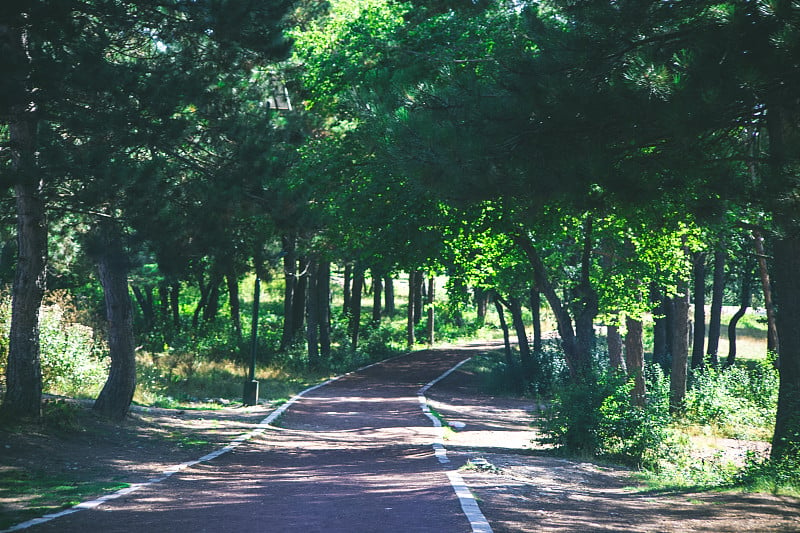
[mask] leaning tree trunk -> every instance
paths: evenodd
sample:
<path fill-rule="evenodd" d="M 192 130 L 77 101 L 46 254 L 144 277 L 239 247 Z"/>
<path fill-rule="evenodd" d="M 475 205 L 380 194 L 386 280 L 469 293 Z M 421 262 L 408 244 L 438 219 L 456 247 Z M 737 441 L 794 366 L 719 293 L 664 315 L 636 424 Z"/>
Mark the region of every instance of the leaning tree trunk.
<path fill-rule="evenodd" d="M 12 290 L 12 313 L 9 336 L 9 349 L 6 373 L 6 388 L 2 411 L 11 418 L 40 417 L 42 385 L 41 376 L 39 332 L 39 312 L 45 289 L 48 233 L 44 202 L 42 198 L 43 183 L 37 172 L 35 160 L 37 124 L 32 96 L 27 86 L 30 64 L 24 33 L 0 21 L 0 44 L 10 55 L 10 60 L 21 68 L 19 72 L 5 73 L 7 86 L 16 88 L 15 94 L 4 95 L 5 101 L 10 101 L 8 131 L 12 174 L 15 184 L 18 252 L 17 267 Z"/>
<path fill-rule="evenodd" d="M 753 232 L 754 239 L 753 241 L 758 261 L 760 277 L 761 281 L 768 326 L 767 350 L 773 353 L 780 354 L 780 349 L 779 338 L 777 328 L 775 306 L 773 302 L 771 283 L 767 265 L 767 258 L 764 245 L 764 239 L 762 234 L 758 231 Z"/>
<path fill-rule="evenodd" d="M 731 318 L 728 327 L 728 333 L 729 349 L 726 362 L 727 367 L 735 365 L 737 351 L 736 328 L 739 321 L 744 315 L 749 307 L 752 299 L 752 283 L 753 265 L 751 261 L 747 261 L 742 274 L 740 296 L 740 307 Z"/>
<path fill-rule="evenodd" d="M 706 353 L 712 366 L 717 367 L 719 364 L 719 342 L 721 330 L 721 318 L 725 285 L 725 264 L 726 254 L 725 250 L 716 250 L 714 254 L 714 266 L 711 304 L 708 335 L 708 341 Z"/>
<path fill-rule="evenodd" d="M 699 252 L 694 254 L 694 266 L 693 270 L 694 288 L 693 294 L 694 308 L 694 330 L 691 363 L 691 369 L 702 369 L 704 365 L 705 319 L 705 261 L 706 257 L 704 253 Z"/>
<path fill-rule="evenodd" d="M 672 323 L 670 334 L 671 341 L 670 343 L 672 360 L 670 378 L 670 411 L 675 412 L 683 411 L 687 387 L 687 376 L 689 352 L 689 333 L 688 329 L 689 307 L 688 287 L 684 286 L 678 289 L 683 291 L 683 295 L 676 296 L 670 300 Z"/>
<path fill-rule="evenodd" d="M 97 258 L 97 266 L 100 281 L 104 291 L 105 306 L 108 323 L 108 341 L 111 363 L 109 375 L 101 392 L 94 404 L 94 410 L 102 415 L 115 420 L 122 420 L 128 412 L 134 394 L 136 383 L 135 343 L 133 332 L 132 306 L 127 284 L 128 263 L 118 230 L 107 226 L 100 229 L 101 249 Z"/>
<path fill-rule="evenodd" d="M 631 392 L 631 396 L 632 404 L 638 407 L 644 407 L 646 399 L 646 386 L 644 372 L 643 324 L 641 320 L 634 319 L 630 317 L 626 317 L 626 325 L 627 333 L 625 337 L 625 360 L 628 376 L 634 378 L 634 386 Z"/>
<path fill-rule="evenodd" d="M 531 351 L 522 314 L 522 305 L 519 299 L 515 297 L 509 297 L 507 305 L 512 317 L 512 321 L 517 337 L 521 363 L 524 377 L 529 380 L 533 380 L 538 377 L 539 371 Z"/>
<path fill-rule="evenodd" d="M 518 376 L 516 360 L 515 362 L 510 342 L 510 334 L 507 322 L 505 316 L 504 307 L 498 298 L 494 298 L 494 302 L 504 340 L 504 351 L 508 367 L 511 375 Z"/>

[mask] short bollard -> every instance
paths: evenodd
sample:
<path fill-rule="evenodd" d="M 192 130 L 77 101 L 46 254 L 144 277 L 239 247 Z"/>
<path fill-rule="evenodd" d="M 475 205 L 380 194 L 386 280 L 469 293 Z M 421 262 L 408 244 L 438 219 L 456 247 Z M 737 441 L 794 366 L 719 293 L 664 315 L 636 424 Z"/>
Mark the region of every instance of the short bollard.
<path fill-rule="evenodd" d="M 259 384 L 258 380 L 253 380 L 249 381 L 246 381 L 244 385 L 244 393 L 243 404 L 246 406 L 253 406 L 258 404 Z"/>

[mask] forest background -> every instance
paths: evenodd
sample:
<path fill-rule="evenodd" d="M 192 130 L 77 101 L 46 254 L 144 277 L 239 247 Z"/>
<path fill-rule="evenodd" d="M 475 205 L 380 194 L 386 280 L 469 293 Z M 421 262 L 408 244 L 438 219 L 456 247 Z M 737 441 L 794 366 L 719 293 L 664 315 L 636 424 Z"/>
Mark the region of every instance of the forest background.
<path fill-rule="evenodd" d="M 4 285 L 3 424 L 42 418 L 43 392 L 95 396 L 95 412 L 122 421 L 134 401 L 167 403 L 239 396 L 251 355 L 256 357 L 258 379 L 281 376 L 295 386 L 414 344 L 474 334 L 492 319 L 506 344 L 487 372 L 508 391 L 545 398 L 553 406 L 544 424 L 550 442 L 572 453 L 607 456 L 659 472 L 684 444 L 675 427 L 704 427 L 731 436 L 771 440 L 770 461 L 753 457 L 746 468 L 712 478 L 721 483 L 796 479 L 800 436 L 800 232 L 798 202 L 800 7 L 790 0 L 693 3 L 654 1 L 586 2 L 340 0 L 331 2 L 124 1 L 78 0 L 60 3 L 9 1 L 0 6 L 0 130 L 4 212 L 1 274 Z M 756 362 L 742 360 L 734 349 L 737 322 L 767 336 Z M 738 311 L 728 320 L 729 350 L 721 352 L 724 304 Z M 261 282 L 274 297 L 259 306 Z M 369 317 L 362 310 L 365 289 L 370 293 Z M 219 388 L 197 392 L 190 383 Z M 764 315 L 745 315 L 756 304 Z"/>

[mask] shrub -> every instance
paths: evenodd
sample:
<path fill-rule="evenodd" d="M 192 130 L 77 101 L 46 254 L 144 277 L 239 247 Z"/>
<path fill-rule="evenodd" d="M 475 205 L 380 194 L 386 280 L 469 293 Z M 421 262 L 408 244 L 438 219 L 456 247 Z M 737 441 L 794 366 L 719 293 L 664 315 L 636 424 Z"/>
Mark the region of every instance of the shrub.
<path fill-rule="evenodd" d="M 647 402 L 644 408 L 631 405 L 630 394 L 633 384 L 625 375 L 615 372 L 602 372 L 594 383 L 564 385 L 558 389 L 551 407 L 546 413 L 543 427 L 546 437 L 541 441 L 558 446 L 570 453 L 611 458 L 627 464 L 655 468 L 664 452 L 663 445 L 667 440 L 669 419 L 666 381 L 658 369 L 652 368 L 647 372 L 650 383 Z"/>
<path fill-rule="evenodd" d="M 687 422 L 714 427 L 722 436 L 734 438 L 767 438 L 771 431 L 777 404 L 778 373 L 768 362 L 759 362 L 752 370 L 741 366 L 735 366 L 721 370 L 710 368 L 694 373 L 692 377 L 692 388 L 687 392 L 685 416 Z"/>

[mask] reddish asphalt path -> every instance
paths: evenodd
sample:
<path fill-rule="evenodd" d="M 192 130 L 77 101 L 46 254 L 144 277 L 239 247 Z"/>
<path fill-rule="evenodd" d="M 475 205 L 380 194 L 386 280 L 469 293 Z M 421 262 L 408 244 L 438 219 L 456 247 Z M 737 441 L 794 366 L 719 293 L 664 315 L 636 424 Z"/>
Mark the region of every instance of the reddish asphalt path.
<path fill-rule="evenodd" d="M 430 421 L 422 413 L 416 392 L 423 386 L 475 352 L 460 349 L 419 352 L 380 364 L 340 379 L 311 392 L 290 407 L 272 428 L 232 451 L 213 460 L 190 467 L 165 480 L 118 499 L 24 530 L 31 532 L 340 532 L 433 532 L 440 533 L 472 531 L 445 473 L 459 465 L 439 464 L 430 445 L 435 434 Z"/>

